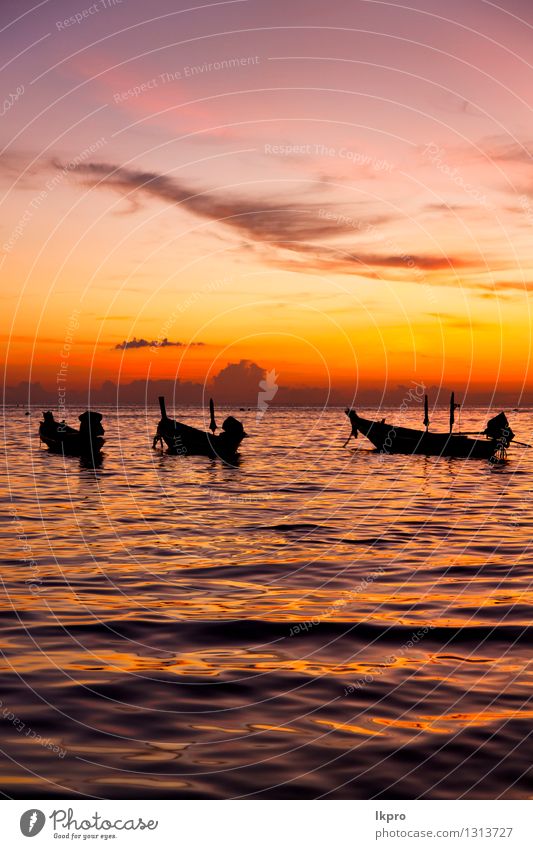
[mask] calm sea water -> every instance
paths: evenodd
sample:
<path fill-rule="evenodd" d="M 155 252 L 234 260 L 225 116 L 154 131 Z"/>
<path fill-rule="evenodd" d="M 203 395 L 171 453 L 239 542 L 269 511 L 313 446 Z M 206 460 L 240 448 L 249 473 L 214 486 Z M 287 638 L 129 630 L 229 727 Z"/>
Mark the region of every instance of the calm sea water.
<path fill-rule="evenodd" d="M 530 493 L 533 453 L 514 447 L 507 465 L 491 469 L 486 462 L 381 456 L 361 437 L 342 448 L 350 427 L 341 410 L 271 410 L 257 423 L 253 411 L 239 414 L 252 438 L 243 442 L 240 464 L 232 468 L 210 459 L 173 457 L 151 449 L 157 410 L 104 410 L 107 442 L 103 464 L 94 470 L 76 458 L 55 457 L 38 444 L 38 410 L 26 418 L 21 409 L 10 409 L 5 420 L 9 496 L 3 502 L 0 635 L 2 671 L 0 699 L 1 789 L 9 797 L 137 797 L 369 798 L 528 797 L 533 795 L 529 736 L 532 726 L 532 510 Z M 533 416 L 527 412 L 509 415 L 518 438 L 531 439 Z M 202 412 L 188 409 L 181 418 L 201 425 Z M 419 423 L 421 412 L 409 410 L 401 421 Z M 486 411 L 474 412 L 465 428 L 484 420 Z"/>

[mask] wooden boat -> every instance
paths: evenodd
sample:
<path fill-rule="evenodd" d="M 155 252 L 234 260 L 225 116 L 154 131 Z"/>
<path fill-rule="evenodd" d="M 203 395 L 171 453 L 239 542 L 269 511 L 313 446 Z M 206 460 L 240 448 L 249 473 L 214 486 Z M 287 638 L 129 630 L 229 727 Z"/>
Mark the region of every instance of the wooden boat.
<path fill-rule="evenodd" d="M 39 426 L 39 439 L 46 444 L 51 451 L 74 456 L 96 456 L 101 450 L 105 441 L 103 437 L 105 431 L 101 424 L 102 417 L 101 413 L 88 411 L 79 416 L 80 426 L 79 431 L 67 425 L 64 421 L 60 422 L 55 421 L 52 411 L 43 412 L 43 420 Z"/>
<path fill-rule="evenodd" d="M 454 410 L 458 407 L 453 392 L 450 403 L 450 431 L 446 433 L 429 433 L 429 425 L 427 396 L 425 396 L 425 430 L 420 430 L 396 426 L 385 421 L 373 421 L 359 416 L 355 410 L 349 408 L 345 411 L 352 425 L 352 436 L 357 437 L 359 431 L 383 454 L 409 454 L 476 459 L 485 459 L 493 461 L 505 459 L 506 451 L 514 437 L 505 413 L 501 412 L 489 421 L 485 429 L 476 433 L 452 433 L 454 421 Z"/>
<path fill-rule="evenodd" d="M 159 400 L 161 415 L 153 441 L 153 449 L 159 441 L 160 445 L 166 444 L 170 453 L 182 455 L 201 455 L 226 459 L 234 457 L 243 439 L 247 437 L 241 422 L 231 416 L 226 418 L 222 426 L 222 432 L 218 435 L 214 435 L 217 428 L 214 416 L 214 408 L 212 398 L 210 402 L 211 418 L 210 427 L 212 434 L 174 420 L 167 416 L 164 397 L 160 395 Z"/>

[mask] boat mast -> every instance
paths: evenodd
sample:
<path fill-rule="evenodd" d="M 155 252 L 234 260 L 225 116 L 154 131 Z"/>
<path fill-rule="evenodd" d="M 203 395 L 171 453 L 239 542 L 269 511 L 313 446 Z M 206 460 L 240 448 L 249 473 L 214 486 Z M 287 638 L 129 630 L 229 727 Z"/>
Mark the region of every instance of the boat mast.
<path fill-rule="evenodd" d="M 455 410 L 455 396 L 453 391 L 450 399 L 450 406 L 449 427 L 450 433 L 452 432 L 455 416 L 454 414 Z"/>
<path fill-rule="evenodd" d="M 424 397 L 424 411 L 425 415 L 424 419 L 424 423 L 426 431 L 427 432 L 430 424 L 428 406 L 428 396 L 427 393 Z"/>
<path fill-rule="evenodd" d="M 214 434 L 217 428 L 214 409 L 214 402 L 211 397 L 209 404 L 210 410 L 210 423 L 209 427 L 213 434 Z"/>
<path fill-rule="evenodd" d="M 460 407 L 461 404 L 455 403 L 455 393 L 452 391 L 450 401 L 450 416 L 449 420 L 450 428 L 450 433 L 451 435 L 455 419 L 455 410 Z"/>

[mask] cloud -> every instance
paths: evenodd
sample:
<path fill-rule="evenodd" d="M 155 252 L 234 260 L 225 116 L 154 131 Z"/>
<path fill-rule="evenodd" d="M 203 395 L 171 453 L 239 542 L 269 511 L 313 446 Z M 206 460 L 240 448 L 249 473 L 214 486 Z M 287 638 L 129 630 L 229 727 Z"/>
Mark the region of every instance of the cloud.
<path fill-rule="evenodd" d="M 453 329 L 473 331 L 474 330 L 493 329 L 499 325 L 492 322 L 487 322 L 478 320 L 471 317 L 464 318 L 460 316 L 438 313 L 427 313 L 427 315 L 438 320 L 440 324 L 444 325 L 449 328 Z"/>
<path fill-rule="evenodd" d="M 94 318 L 99 321 L 124 321 L 129 320 L 131 321 L 134 317 L 130 315 L 96 315 Z"/>
<path fill-rule="evenodd" d="M 379 254 L 372 252 L 347 250 L 341 246 L 317 244 L 317 240 L 321 241 L 348 235 L 364 234 L 392 220 L 390 216 L 361 217 L 353 218 L 340 214 L 323 204 L 264 200 L 224 195 L 215 191 L 195 191 L 189 186 L 174 178 L 148 171 L 140 171 L 104 163 L 82 163 L 75 170 L 93 187 L 109 188 L 125 196 L 135 210 L 139 204 L 139 195 L 160 200 L 180 207 L 199 217 L 229 227 L 248 239 L 248 248 L 270 251 L 266 258 L 278 265 L 299 270 L 321 270 L 345 274 L 365 270 L 366 276 L 379 276 L 379 269 L 393 269 L 433 271 L 479 267 L 479 261 L 464 256 Z M 291 252 L 285 257 L 280 255 L 282 251 Z"/>
<path fill-rule="evenodd" d="M 533 281 L 529 280 L 519 281 L 504 281 L 486 282 L 480 281 L 468 283 L 470 287 L 483 291 L 490 295 L 497 297 L 503 292 L 519 292 L 525 293 L 533 291 Z"/>
<path fill-rule="evenodd" d="M 135 336 L 133 340 L 125 340 L 113 346 L 115 350 L 122 350 L 137 349 L 149 347 L 159 348 L 170 347 L 191 347 L 202 346 L 206 343 L 200 342 L 186 343 L 178 341 L 173 342 L 166 338 L 149 341 L 143 338 L 137 339 Z"/>
<path fill-rule="evenodd" d="M 495 136 L 486 140 L 485 145 L 485 149 L 490 158 L 497 161 L 511 163 L 524 163 L 529 165 L 533 165 L 533 141 L 529 140 L 510 142 L 508 137 L 504 136 Z"/>
<path fill-rule="evenodd" d="M 425 282 L 427 273 L 448 272 L 450 282 L 456 283 L 453 272 L 462 269 L 484 270 L 483 262 L 478 259 L 460 255 L 416 254 L 411 255 L 394 253 L 384 254 L 356 252 L 338 247 L 306 245 L 301 244 L 294 250 L 300 257 L 295 256 L 274 260 L 277 265 L 290 270 L 307 271 L 311 270 L 342 274 L 357 274 L 369 278 L 397 281 L 408 275 L 413 282 Z"/>
<path fill-rule="evenodd" d="M 257 400 L 260 384 L 265 378 L 266 370 L 250 360 L 243 359 L 236 363 L 228 363 L 213 379 L 213 391 L 217 396 L 228 398 L 241 403 L 251 403 Z"/>
<path fill-rule="evenodd" d="M 440 91 L 434 99 L 435 104 L 439 110 L 455 114 L 465 114 L 476 117 L 483 117 L 483 114 L 475 104 L 463 97 L 447 91 L 446 92 Z"/>
<path fill-rule="evenodd" d="M 16 183 L 20 189 L 43 189 L 42 172 L 49 170 L 50 165 L 48 161 L 39 159 L 38 153 L 28 150 L 5 150 L 0 156 L 0 181 L 11 187 Z"/>
<path fill-rule="evenodd" d="M 142 195 L 177 205 L 202 218 L 228 226 L 254 241 L 261 241 L 276 244 L 328 238 L 354 232 L 354 221 L 335 215 L 328 217 L 319 213 L 325 208 L 312 203 L 258 200 L 203 190 L 196 190 L 174 178 L 148 171 L 139 171 L 104 163 L 82 163 L 75 169 L 91 186 L 111 188 L 126 197 L 135 211 L 139 204 L 138 196 Z M 387 219 L 380 217 L 358 223 L 382 223 Z"/>
<path fill-rule="evenodd" d="M 442 203 L 430 203 L 425 205 L 424 209 L 429 212 L 435 212 L 440 214 L 445 213 L 458 213 L 477 212 L 479 209 L 479 205 L 459 204 L 440 202 Z"/>

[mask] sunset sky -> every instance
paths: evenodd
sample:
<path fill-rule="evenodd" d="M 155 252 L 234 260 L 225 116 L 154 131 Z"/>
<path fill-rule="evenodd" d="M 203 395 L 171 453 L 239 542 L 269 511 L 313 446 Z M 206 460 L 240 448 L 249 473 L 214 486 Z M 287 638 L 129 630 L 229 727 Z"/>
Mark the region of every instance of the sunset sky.
<path fill-rule="evenodd" d="M 505 7 L 483 0 L 412 0 L 405 4 L 380 0 L 234 0 L 212 3 L 124 0 L 43 0 L 2 0 L 0 18 L 3 106 L 0 126 L 2 337 L 8 385 L 30 380 L 53 388 L 63 361 L 71 388 L 163 377 L 208 382 L 227 365 L 245 360 L 278 374 L 281 385 L 300 387 L 377 387 L 381 392 L 413 380 L 465 390 L 531 391 L 529 299 L 533 288 L 533 70 L 533 8 L 530 0 L 506 0 Z"/>

